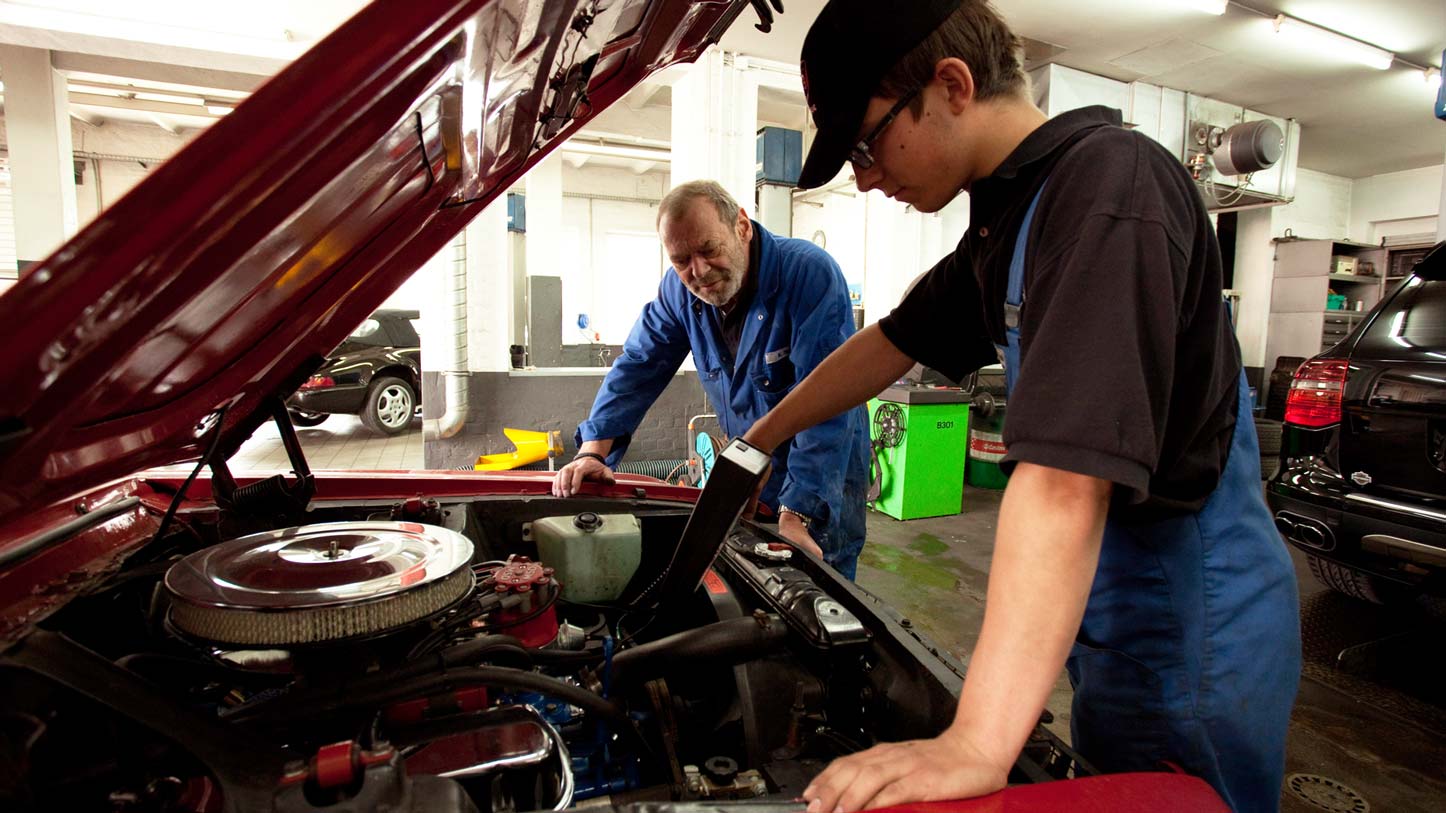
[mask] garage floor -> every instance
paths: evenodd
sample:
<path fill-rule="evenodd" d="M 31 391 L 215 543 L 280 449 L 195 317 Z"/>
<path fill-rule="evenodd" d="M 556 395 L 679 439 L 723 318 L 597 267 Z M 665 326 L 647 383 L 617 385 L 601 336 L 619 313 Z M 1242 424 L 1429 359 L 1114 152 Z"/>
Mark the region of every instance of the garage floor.
<path fill-rule="evenodd" d="M 1286 773 L 1297 787 L 1320 803 L 1312 805 L 1288 789 L 1282 793 L 1284 811 L 1417 811 L 1435 813 L 1446 808 L 1446 667 L 1446 616 L 1426 606 L 1394 611 L 1361 603 L 1333 593 L 1313 579 L 1303 556 L 1295 555 L 1301 591 L 1306 664 L 1289 735 Z M 986 586 L 1000 493 L 966 488 L 962 515 L 901 522 L 879 513 L 870 513 L 866 543 L 856 581 L 906 614 L 916 627 L 967 664 L 982 623 Z M 1062 737 L 1069 738 L 1070 687 L 1063 674 L 1046 706 L 1056 715 L 1051 728 Z"/>
<path fill-rule="evenodd" d="M 349 415 L 332 415 L 317 427 L 296 429 L 310 468 L 317 469 L 401 469 L 424 467 L 422 419 L 414 419 L 408 431 L 394 436 L 386 436 L 367 429 L 357 417 Z M 286 452 L 274 423 L 268 422 L 260 427 L 231 460 L 233 472 L 260 470 L 289 470 Z"/>
<path fill-rule="evenodd" d="M 1329 591 L 1311 577 L 1305 558 L 1294 551 L 1302 599 L 1305 669 L 1291 726 L 1287 764 L 1288 783 L 1316 801 L 1314 805 L 1287 788 L 1283 793 L 1283 810 L 1297 813 L 1325 810 L 1365 813 L 1369 810 L 1435 813 L 1446 808 L 1446 613 L 1439 605 L 1390 609 L 1364 604 Z M 981 626 L 1000 492 L 965 490 L 963 512 L 958 516 L 900 522 L 879 513 L 869 514 L 868 539 L 858 570 L 857 582 L 907 615 L 919 630 L 967 664 Z M 422 462 L 421 421 L 401 436 L 383 437 L 370 432 L 352 416 L 334 416 L 317 428 L 297 430 L 313 468 L 421 468 Z M 286 456 L 273 426 L 264 426 L 234 460 L 234 470 L 286 468 Z M 1071 688 L 1062 674 L 1047 704 L 1056 717 L 1051 728 L 1068 740 Z"/>

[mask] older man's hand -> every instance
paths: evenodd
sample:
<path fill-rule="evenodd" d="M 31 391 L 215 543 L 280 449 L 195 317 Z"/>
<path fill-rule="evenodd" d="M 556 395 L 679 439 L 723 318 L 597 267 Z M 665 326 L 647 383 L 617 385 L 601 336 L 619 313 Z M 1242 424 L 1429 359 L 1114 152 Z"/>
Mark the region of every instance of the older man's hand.
<path fill-rule="evenodd" d="M 779 534 L 797 546 L 806 550 L 821 559 L 823 558 L 823 552 L 799 517 L 789 512 L 780 512 L 778 526 Z"/>
<path fill-rule="evenodd" d="M 610 485 L 616 482 L 613 471 L 603 463 L 592 457 L 576 459 L 564 466 L 557 472 L 552 485 L 552 494 L 557 497 L 569 497 L 575 495 L 580 489 L 583 482 L 590 480 Z"/>

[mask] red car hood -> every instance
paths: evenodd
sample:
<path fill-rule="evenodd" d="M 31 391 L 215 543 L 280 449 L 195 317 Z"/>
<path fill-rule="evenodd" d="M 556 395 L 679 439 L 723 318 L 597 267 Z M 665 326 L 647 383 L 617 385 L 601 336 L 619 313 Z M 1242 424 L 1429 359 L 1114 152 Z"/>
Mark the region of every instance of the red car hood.
<path fill-rule="evenodd" d="M 575 0 L 376 0 L 189 145 L 0 298 L 0 324 L 11 325 L 0 367 L 8 396 L 0 407 L 0 525 L 25 507 L 52 503 L 148 467 L 198 459 L 209 416 L 226 405 L 221 452 L 230 453 L 264 419 L 263 400 L 293 391 L 316 363 L 488 203 L 572 132 L 655 70 L 697 57 L 747 5 L 746 0 L 624 0 L 602 4 Z"/>

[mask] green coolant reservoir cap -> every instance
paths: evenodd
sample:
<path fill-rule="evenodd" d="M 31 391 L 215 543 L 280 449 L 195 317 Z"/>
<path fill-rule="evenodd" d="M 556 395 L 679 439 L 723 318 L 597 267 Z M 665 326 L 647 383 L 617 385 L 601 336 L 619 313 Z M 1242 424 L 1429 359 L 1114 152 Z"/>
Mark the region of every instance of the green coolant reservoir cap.
<path fill-rule="evenodd" d="M 585 512 L 576 516 L 574 520 L 574 526 L 582 531 L 590 533 L 598 530 L 604 525 L 603 521 L 596 513 L 590 512 Z"/>

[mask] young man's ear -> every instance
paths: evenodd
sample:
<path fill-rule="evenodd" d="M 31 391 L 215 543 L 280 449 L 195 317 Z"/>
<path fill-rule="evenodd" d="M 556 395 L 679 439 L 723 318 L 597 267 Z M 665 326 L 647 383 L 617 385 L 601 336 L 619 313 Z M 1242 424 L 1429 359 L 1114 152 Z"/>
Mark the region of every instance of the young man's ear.
<path fill-rule="evenodd" d="M 976 87 L 972 71 L 963 60 L 951 57 L 938 61 L 933 80 L 940 85 L 944 91 L 946 104 L 951 113 L 959 114 L 975 100 Z"/>

